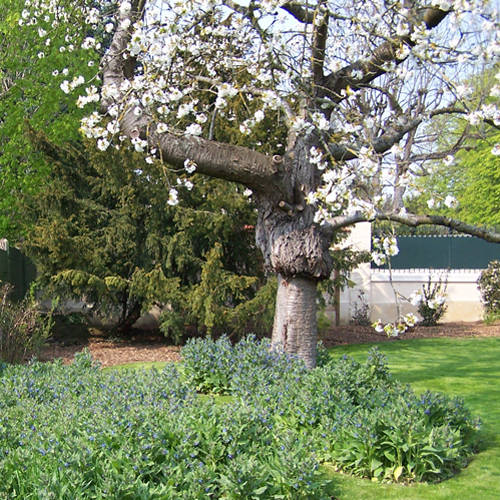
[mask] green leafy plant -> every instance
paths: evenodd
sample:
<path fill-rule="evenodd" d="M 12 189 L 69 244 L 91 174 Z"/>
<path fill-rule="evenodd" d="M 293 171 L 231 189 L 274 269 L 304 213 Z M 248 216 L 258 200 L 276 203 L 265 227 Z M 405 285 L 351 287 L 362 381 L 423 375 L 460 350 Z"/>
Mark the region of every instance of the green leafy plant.
<path fill-rule="evenodd" d="M 487 317 L 499 319 L 500 315 L 500 261 L 497 260 L 490 262 L 488 268 L 482 271 L 478 280 L 478 284 Z"/>
<path fill-rule="evenodd" d="M 0 432 L 0 463 L 5 479 L 0 484 L 0 498 L 56 497 L 61 499 L 80 498 L 181 498 L 195 500 L 202 498 L 321 499 L 327 482 L 318 472 L 318 464 L 306 439 L 289 433 L 275 433 L 272 416 L 263 405 L 251 406 L 241 399 L 218 405 L 212 398 L 200 397 L 186 385 L 175 365 L 168 365 L 162 370 L 102 372 L 86 352 L 77 356 L 72 365 L 32 363 L 27 366 L 8 366 L 2 373 L 0 399 L 0 430 L 9 425 L 9 432 Z"/>
<path fill-rule="evenodd" d="M 18 363 L 38 353 L 50 334 L 53 322 L 51 312 L 47 315 L 43 315 L 34 303 L 28 299 L 19 302 L 11 301 L 8 297 L 12 290 L 12 285 L 8 284 L 3 284 L 0 288 L 0 360 L 10 363 Z"/>
<path fill-rule="evenodd" d="M 283 375 L 295 376 L 299 381 L 306 372 L 305 365 L 297 359 L 271 350 L 268 339 L 258 340 L 253 334 L 240 340 L 237 344 L 233 345 L 227 336 L 222 336 L 216 340 L 209 338 L 190 339 L 182 349 L 181 353 L 183 361 L 183 373 L 187 384 L 198 391 L 206 393 L 235 394 L 252 393 L 256 386 L 262 385 L 266 386 Z"/>
<path fill-rule="evenodd" d="M 372 349 L 366 362 L 361 364 L 346 356 L 336 359 L 321 355 L 322 367 L 307 371 L 301 361 L 269 350 L 267 344 L 250 336 L 233 346 L 227 338 L 191 341 L 185 349 L 183 364 L 166 364 L 165 369 L 102 371 L 86 352 L 77 355 L 72 365 L 66 367 L 60 362 L 5 366 L 0 374 L 0 428 L 9 432 L 0 432 L 0 466 L 5 476 L 0 485 L 0 498 L 52 497 L 59 498 L 181 498 L 195 500 L 200 498 L 299 499 L 323 499 L 330 496 L 326 489 L 328 482 L 319 472 L 320 462 L 331 462 L 338 468 L 359 476 L 398 481 L 442 479 L 464 464 L 474 450 L 477 424 L 460 400 L 433 393 L 418 395 L 395 380 L 389 372 L 384 356 Z M 226 393 L 224 399 L 212 395 Z M 200 389 L 209 394 L 198 395 Z"/>
<path fill-rule="evenodd" d="M 299 436 L 308 435 L 308 445 L 325 461 L 334 463 L 337 468 L 360 476 L 389 481 L 408 481 L 439 480 L 452 474 L 466 463 L 476 447 L 476 430 L 479 425 L 459 398 L 450 398 L 441 394 L 428 392 L 419 397 L 407 386 L 401 384 L 390 375 L 384 355 L 375 349 L 371 349 L 366 363 L 362 364 L 346 357 L 335 360 L 319 355 L 323 365 L 312 371 L 305 370 L 301 361 L 273 353 L 266 343 L 248 337 L 233 347 L 225 337 L 215 341 L 206 338 L 191 342 L 184 350 L 184 376 L 191 387 L 204 391 L 230 394 L 254 407 L 261 408 L 266 421 L 274 421 L 273 428 Z"/>

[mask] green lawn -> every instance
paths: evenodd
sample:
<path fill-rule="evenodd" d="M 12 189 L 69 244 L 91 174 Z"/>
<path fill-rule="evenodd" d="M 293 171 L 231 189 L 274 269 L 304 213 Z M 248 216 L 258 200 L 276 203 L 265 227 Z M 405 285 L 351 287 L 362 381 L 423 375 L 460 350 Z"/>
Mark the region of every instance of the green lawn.
<path fill-rule="evenodd" d="M 365 359 L 368 350 L 375 344 L 387 356 L 391 370 L 401 381 L 410 383 L 417 392 L 431 390 L 464 397 L 470 409 L 482 419 L 482 449 L 465 470 L 453 478 L 438 484 L 421 484 L 409 486 L 378 484 L 329 471 L 333 480 L 332 494 L 340 500 L 383 500 L 387 499 L 412 500 L 448 499 L 453 500 L 500 500 L 500 338 L 480 338 L 476 339 L 429 339 L 402 341 L 387 343 L 355 345 L 331 348 L 331 356 L 349 355 L 361 361 Z M 141 363 L 127 366 L 161 366 L 166 363 Z"/>
<path fill-rule="evenodd" d="M 411 384 L 418 393 L 428 389 L 463 396 L 470 409 L 482 419 L 482 450 L 473 460 L 466 469 L 453 478 L 438 484 L 421 484 L 408 487 L 393 485 L 381 485 L 335 473 L 331 473 L 335 483 L 335 495 L 341 500 L 378 500 L 383 499 L 412 500 L 444 499 L 457 500 L 500 500 L 500 338 L 480 338 L 478 339 L 432 339 L 412 340 L 378 344 L 380 350 L 386 354 L 391 370 L 400 380 Z M 367 352 L 374 344 L 333 347 L 330 352 L 334 357 L 346 354 L 360 360 L 365 358 Z"/>

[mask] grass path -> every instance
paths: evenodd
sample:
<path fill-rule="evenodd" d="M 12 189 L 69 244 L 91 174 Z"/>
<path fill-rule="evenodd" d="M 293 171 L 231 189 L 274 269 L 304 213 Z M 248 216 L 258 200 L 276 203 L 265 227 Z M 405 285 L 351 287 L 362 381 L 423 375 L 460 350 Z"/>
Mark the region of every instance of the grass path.
<path fill-rule="evenodd" d="M 383 499 L 412 500 L 476 500 L 500 500 L 500 338 L 458 339 L 441 339 L 412 340 L 377 344 L 382 352 L 386 354 L 392 372 L 403 382 L 410 383 L 418 393 L 428 389 L 462 396 L 471 410 L 482 418 L 482 450 L 462 472 L 453 478 L 438 484 L 423 484 L 406 487 L 394 485 L 381 485 L 339 474 L 331 473 L 335 483 L 335 495 L 341 500 L 379 500 Z M 349 355 L 362 361 L 373 344 L 339 346 L 331 349 L 331 356 Z"/>

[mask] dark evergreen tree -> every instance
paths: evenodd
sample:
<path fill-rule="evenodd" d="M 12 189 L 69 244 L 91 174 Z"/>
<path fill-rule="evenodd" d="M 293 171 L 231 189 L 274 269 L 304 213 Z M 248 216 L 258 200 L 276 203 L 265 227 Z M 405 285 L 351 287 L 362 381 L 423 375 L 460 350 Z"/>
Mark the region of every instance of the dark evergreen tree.
<path fill-rule="evenodd" d="M 190 183 L 180 189 L 180 203 L 175 209 L 168 204 L 169 184 L 182 185 L 182 180 L 157 164 L 138 163 L 137 153 L 126 151 L 101 152 L 84 144 L 56 146 L 43 133 L 30 130 L 31 141 L 47 160 L 51 170 L 44 187 L 36 195 L 25 199 L 26 212 L 32 222 L 25 244 L 26 251 L 36 260 L 40 273 L 40 284 L 46 291 L 67 297 L 84 298 L 101 317 L 119 311 L 116 329 L 124 331 L 130 328 L 142 313 L 154 305 L 166 308 L 161 318 L 162 331 L 179 341 L 185 331 L 215 333 L 226 332 L 240 335 L 251 330 L 261 335 L 268 331 L 272 320 L 274 284 L 265 280 L 260 257 L 254 242 L 255 211 L 248 199 L 240 193 L 243 188 L 213 179 L 204 179 L 189 191 Z"/>

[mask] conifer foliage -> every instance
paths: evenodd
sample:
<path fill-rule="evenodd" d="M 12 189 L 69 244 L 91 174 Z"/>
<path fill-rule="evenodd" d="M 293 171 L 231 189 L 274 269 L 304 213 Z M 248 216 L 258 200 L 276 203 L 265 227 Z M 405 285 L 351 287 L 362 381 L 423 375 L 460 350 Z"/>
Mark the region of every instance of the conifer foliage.
<path fill-rule="evenodd" d="M 269 329 L 273 311 L 272 295 L 275 289 L 272 281 L 266 285 L 260 258 L 253 242 L 254 210 L 237 186 L 210 179 L 179 189 L 179 204 L 175 209 L 168 204 L 169 193 L 165 184 L 178 182 L 172 172 L 137 160 L 137 154 L 127 151 L 99 151 L 87 144 L 56 146 L 42 133 L 31 130 L 30 137 L 35 148 L 43 153 L 50 166 L 50 174 L 43 189 L 35 196 L 26 198 L 26 210 L 33 223 L 25 244 L 28 252 L 35 257 L 41 274 L 40 283 L 46 291 L 68 297 L 83 298 L 97 317 L 115 317 L 114 330 L 127 331 L 143 312 L 156 305 L 166 309 L 160 318 L 163 332 L 179 342 L 186 331 L 242 333 L 249 330 L 262 334 Z"/>

